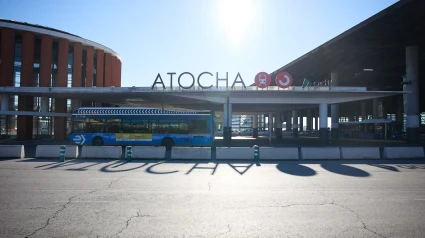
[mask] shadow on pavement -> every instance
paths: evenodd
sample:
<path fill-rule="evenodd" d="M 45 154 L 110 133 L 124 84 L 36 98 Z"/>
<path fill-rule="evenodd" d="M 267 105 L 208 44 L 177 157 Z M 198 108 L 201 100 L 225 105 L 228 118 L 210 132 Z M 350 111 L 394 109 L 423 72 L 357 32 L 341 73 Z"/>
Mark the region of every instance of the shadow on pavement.
<path fill-rule="evenodd" d="M 185 174 L 187 175 L 191 173 L 194 169 L 211 169 L 212 171 L 211 170 L 211 175 L 214 175 L 219 164 L 217 163 L 215 163 L 214 167 L 207 167 L 199 166 L 199 163 L 197 163 Z"/>
<path fill-rule="evenodd" d="M 177 173 L 180 171 L 173 168 L 172 164 L 186 164 L 193 165 L 185 174 L 187 175 L 198 169 L 203 170 L 211 170 L 211 175 L 215 174 L 220 164 L 226 164 L 242 176 L 253 167 L 261 167 L 262 164 L 267 164 L 276 165 L 276 169 L 281 172 L 291 175 L 300 176 L 314 176 L 318 173 L 313 169 L 306 165 L 315 164 L 319 165 L 324 169 L 330 172 L 346 176 L 359 177 L 368 177 L 372 174 L 361 169 L 350 166 L 356 164 L 363 165 L 367 165 L 386 170 L 400 173 L 400 169 L 418 169 L 425 170 L 425 160 L 421 159 L 403 160 L 354 160 L 346 161 L 342 160 L 334 161 L 269 161 L 254 162 L 248 160 L 244 161 L 226 160 L 221 161 L 213 160 L 133 160 L 133 162 L 128 162 L 125 160 L 85 160 L 75 159 L 64 162 L 60 162 L 56 159 L 20 159 L 15 162 L 30 162 L 43 163 L 33 168 L 45 170 L 62 168 L 69 166 L 75 166 L 71 168 L 64 168 L 65 170 L 74 171 L 86 171 L 91 167 L 105 163 L 107 164 L 98 170 L 102 172 L 123 172 L 145 168 L 145 172 L 158 175 Z M 80 163 L 83 167 L 77 168 Z M 160 166 L 167 164 L 169 166 Z"/>
<path fill-rule="evenodd" d="M 276 167 L 280 172 L 292 175 L 301 176 L 312 176 L 316 175 L 316 171 L 306 166 L 300 164 L 294 163 L 280 163 L 276 165 Z"/>
<path fill-rule="evenodd" d="M 347 176 L 360 177 L 367 177 L 371 175 L 369 173 L 365 171 L 345 164 L 335 163 L 327 163 L 329 162 L 321 164 L 321 167 L 331 172 L 338 174 Z"/>
<path fill-rule="evenodd" d="M 115 168 L 123 165 L 128 163 L 128 162 L 120 160 L 117 160 L 117 161 L 111 164 L 109 164 L 105 166 L 100 169 L 101 172 L 124 172 L 139 169 L 148 165 L 150 163 L 143 163 L 142 165 L 126 169 L 114 170 L 110 169 L 113 168 Z"/>
<path fill-rule="evenodd" d="M 390 171 L 399 172 L 399 171 L 396 167 L 388 165 L 372 164 L 368 164 L 371 166 L 372 166 L 388 170 Z"/>

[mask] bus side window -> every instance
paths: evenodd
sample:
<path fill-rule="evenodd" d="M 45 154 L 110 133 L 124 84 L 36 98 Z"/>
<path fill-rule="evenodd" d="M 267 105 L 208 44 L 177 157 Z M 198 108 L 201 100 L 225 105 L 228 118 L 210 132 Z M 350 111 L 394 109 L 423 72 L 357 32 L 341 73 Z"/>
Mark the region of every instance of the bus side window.
<path fill-rule="evenodd" d="M 209 133 L 208 127 L 207 125 L 207 121 L 205 120 L 193 120 L 192 123 L 192 127 L 189 127 L 190 131 L 190 133 Z"/>
<path fill-rule="evenodd" d="M 81 121 L 74 121 L 73 123 L 72 132 L 85 132 L 86 130 L 86 123 Z"/>

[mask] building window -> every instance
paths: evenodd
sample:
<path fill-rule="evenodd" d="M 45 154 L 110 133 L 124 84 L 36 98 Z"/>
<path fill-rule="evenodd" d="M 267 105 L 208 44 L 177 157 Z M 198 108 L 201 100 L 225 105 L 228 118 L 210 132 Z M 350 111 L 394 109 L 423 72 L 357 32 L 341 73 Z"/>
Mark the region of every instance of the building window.
<path fill-rule="evenodd" d="M 389 119 L 393 121 L 396 121 L 396 114 L 387 114 L 387 119 Z"/>
<path fill-rule="evenodd" d="M 368 115 L 367 118 L 368 119 L 373 119 L 373 116 L 372 115 Z"/>
<path fill-rule="evenodd" d="M 421 112 L 420 115 L 420 121 L 421 125 L 425 125 L 425 112 Z"/>
<path fill-rule="evenodd" d="M 72 79 L 73 63 L 73 56 L 72 49 L 70 49 L 71 51 L 68 55 L 68 63 L 67 80 L 67 87 L 72 87 Z"/>
<path fill-rule="evenodd" d="M 347 117 L 340 117 L 339 120 L 339 122 L 349 122 L 349 118 Z"/>
<path fill-rule="evenodd" d="M 359 116 L 358 119 L 359 123 L 360 122 L 363 120 L 362 116 Z"/>

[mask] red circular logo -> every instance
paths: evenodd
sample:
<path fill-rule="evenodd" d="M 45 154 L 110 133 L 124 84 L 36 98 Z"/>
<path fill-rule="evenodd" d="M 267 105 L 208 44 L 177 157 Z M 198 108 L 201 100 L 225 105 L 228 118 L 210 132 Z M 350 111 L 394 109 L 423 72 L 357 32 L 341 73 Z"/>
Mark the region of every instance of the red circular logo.
<path fill-rule="evenodd" d="M 293 79 L 291 75 L 287 72 L 280 72 L 276 77 L 275 81 L 277 86 L 279 86 L 281 88 L 287 88 L 292 85 Z"/>
<path fill-rule="evenodd" d="M 271 78 L 269 74 L 264 72 L 259 72 L 255 77 L 255 83 L 257 87 L 261 88 L 265 88 L 269 86 L 271 82 Z"/>

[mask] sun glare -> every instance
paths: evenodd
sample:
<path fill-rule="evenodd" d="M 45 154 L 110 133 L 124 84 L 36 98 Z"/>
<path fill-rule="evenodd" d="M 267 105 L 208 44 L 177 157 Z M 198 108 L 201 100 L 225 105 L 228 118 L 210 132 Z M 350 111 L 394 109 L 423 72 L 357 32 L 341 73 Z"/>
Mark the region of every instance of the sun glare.
<path fill-rule="evenodd" d="M 255 17 L 255 8 L 253 0 L 221 0 L 219 3 L 219 19 L 221 24 L 225 29 L 227 35 L 234 46 L 238 46 L 245 36 L 247 32 L 252 24 Z"/>

